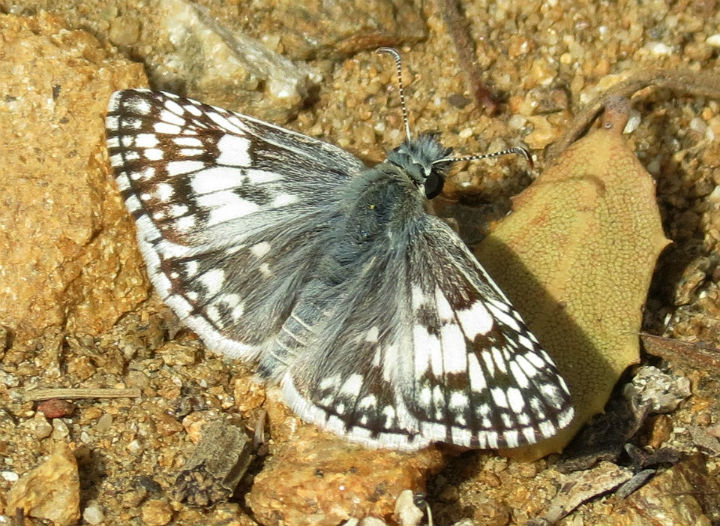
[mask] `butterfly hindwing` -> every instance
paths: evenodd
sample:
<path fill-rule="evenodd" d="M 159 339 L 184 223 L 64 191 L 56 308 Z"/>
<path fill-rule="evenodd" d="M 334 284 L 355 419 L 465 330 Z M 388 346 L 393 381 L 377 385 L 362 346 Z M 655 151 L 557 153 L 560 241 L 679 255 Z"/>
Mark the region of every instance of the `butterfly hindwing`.
<path fill-rule="evenodd" d="M 541 347 L 510 302 L 460 239 L 447 224 L 437 218 L 425 216 L 411 241 L 407 262 L 411 286 L 408 292 L 412 309 L 414 370 L 411 377 L 401 382 L 409 411 L 419 421 L 422 434 L 436 440 L 476 447 L 515 447 L 547 438 L 568 425 L 573 414 L 569 391 L 551 358 Z"/>
<path fill-rule="evenodd" d="M 403 292 L 409 287 L 403 252 L 391 249 L 390 239 L 385 235 L 385 240 L 374 247 L 372 253 L 358 258 L 357 272 L 332 286 L 320 278 L 308 285 L 288 321 L 263 359 L 268 359 L 279 353 L 291 354 L 283 384 L 285 398 L 294 411 L 304 419 L 368 445 L 410 450 L 429 445 L 429 440 L 419 434 L 418 422 L 408 411 L 397 382 L 412 365 L 409 343 L 411 338 L 410 307 Z"/>
<path fill-rule="evenodd" d="M 569 394 L 552 360 L 527 330 L 520 316 L 456 235 L 443 221 L 427 215 L 415 221 L 405 240 L 395 243 L 406 250 L 377 250 L 371 264 L 341 287 L 354 293 L 341 297 L 324 316 L 316 314 L 317 324 L 304 335 L 312 354 L 296 349 L 296 359 L 283 381 L 288 402 L 302 417 L 367 444 L 413 450 L 435 441 L 475 447 L 514 447 L 539 441 L 567 425 L 572 417 Z M 296 316 L 303 318 L 302 305 Z"/>

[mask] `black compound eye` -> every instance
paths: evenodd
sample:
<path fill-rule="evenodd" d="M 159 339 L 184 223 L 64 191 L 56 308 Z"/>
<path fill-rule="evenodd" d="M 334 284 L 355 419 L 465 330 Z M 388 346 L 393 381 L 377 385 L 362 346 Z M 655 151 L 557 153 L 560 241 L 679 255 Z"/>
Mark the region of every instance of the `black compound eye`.
<path fill-rule="evenodd" d="M 430 174 L 425 181 L 424 186 L 426 196 L 428 199 L 432 199 L 439 195 L 443 189 L 444 183 L 444 177 L 436 171 L 432 170 Z"/>

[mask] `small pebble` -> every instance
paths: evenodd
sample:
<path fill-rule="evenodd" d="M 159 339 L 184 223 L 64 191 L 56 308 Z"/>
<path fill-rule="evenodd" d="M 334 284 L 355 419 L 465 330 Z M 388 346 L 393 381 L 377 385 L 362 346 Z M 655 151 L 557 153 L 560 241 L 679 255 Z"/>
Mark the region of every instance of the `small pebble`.
<path fill-rule="evenodd" d="M 51 437 L 55 440 L 62 440 L 69 435 L 69 430 L 67 425 L 63 420 L 59 419 L 54 419 L 52 422 L 53 432 L 52 430 Z"/>
<path fill-rule="evenodd" d="M 104 514 L 101 508 L 98 503 L 93 501 L 84 509 L 83 514 L 83 519 L 90 524 L 99 524 L 103 522 L 105 518 Z"/>
<path fill-rule="evenodd" d="M 414 503 L 414 496 L 412 490 L 406 489 L 399 494 L 395 504 L 394 514 L 396 519 L 401 526 L 418 526 L 423 518 L 424 514 Z"/>
<path fill-rule="evenodd" d="M 98 420 L 95 428 L 98 433 L 102 433 L 106 432 L 111 428 L 113 420 L 112 415 L 105 413 Z"/>
<path fill-rule="evenodd" d="M 9 482 L 14 482 L 18 480 L 20 476 L 16 473 L 12 471 L 0 471 L 0 477 Z"/>
<path fill-rule="evenodd" d="M 53 427 L 46 419 L 41 413 L 37 413 L 29 425 L 34 435 L 39 439 L 47 438 L 53 432 Z"/>
<path fill-rule="evenodd" d="M 70 402 L 66 400 L 56 399 L 51 399 L 40 402 L 37 407 L 37 411 L 41 412 L 46 417 L 51 419 L 69 416 L 74 412 L 75 406 Z"/>
<path fill-rule="evenodd" d="M 141 513 L 143 523 L 150 526 L 163 526 L 169 523 L 172 519 L 172 509 L 169 504 L 169 503 L 163 500 L 151 500 L 143 504 Z"/>

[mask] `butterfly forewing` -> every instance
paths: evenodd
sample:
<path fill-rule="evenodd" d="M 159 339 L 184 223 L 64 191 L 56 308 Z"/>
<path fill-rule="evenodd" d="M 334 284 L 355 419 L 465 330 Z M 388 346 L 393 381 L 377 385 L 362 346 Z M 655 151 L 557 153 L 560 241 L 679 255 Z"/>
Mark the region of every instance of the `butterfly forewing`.
<path fill-rule="evenodd" d="M 107 138 L 110 157 L 121 193 L 137 224 L 139 242 L 153 282 L 162 298 L 212 347 L 234 356 L 256 357 L 259 344 L 280 327 L 303 284 L 324 231 L 332 224 L 337 206 L 322 209 L 311 205 L 316 199 L 337 203 L 338 187 L 363 166 L 356 158 L 331 145 L 239 114 L 166 93 L 143 90 L 125 90 L 112 95 L 107 118 Z"/>

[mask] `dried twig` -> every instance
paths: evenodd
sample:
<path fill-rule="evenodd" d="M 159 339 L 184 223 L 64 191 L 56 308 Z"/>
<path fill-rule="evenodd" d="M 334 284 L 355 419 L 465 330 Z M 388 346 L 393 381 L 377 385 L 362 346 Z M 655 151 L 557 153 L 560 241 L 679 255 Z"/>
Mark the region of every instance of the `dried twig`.
<path fill-rule="evenodd" d="M 20 507 L 16 507 L 15 512 L 14 521 L 14 525 L 12 526 L 24 526 L 25 522 L 25 515 L 24 508 Z"/>
<path fill-rule="evenodd" d="M 25 401 L 36 401 L 54 399 L 81 399 L 104 398 L 139 398 L 142 391 L 138 388 L 120 388 L 116 389 L 112 388 L 43 388 L 27 390 L 22 394 Z"/>
<path fill-rule="evenodd" d="M 458 0 L 438 0 L 438 4 L 442 13 L 443 19 L 452 38 L 455 46 L 461 68 L 466 72 L 469 77 L 472 93 L 478 103 L 485 107 L 489 115 L 494 114 L 498 108 L 497 103 L 490 90 L 485 86 L 476 60 L 474 55 L 475 49 L 467 27 L 467 23 L 459 8 Z"/>
<path fill-rule="evenodd" d="M 667 361 L 672 362 L 681 362 L 698 369 L 713 369 L 717 372 L 720 372 L 720 349 L 713 346 L 700 342 L 685 342 L 677 340 L 653 335 L 642 332 L 640 336 L 644 346 L 645 351 L 649 354 L 662 358 Z"/>
<path fill-rule="evenodd" d="M 626 80 L 617 84 L 601 94 L 583 108 L 575 117 L 563 137 L 548 148 L 545 156 L 547 160 L 552 160 L 560 154 L 571 144 L 586 132 L 594 120 L 603 110 L 609 100 L 619 97 L 629 98 L 637 92 L 647 87 L 666 88 L 681 93 L 712 98 L 720 98 L 720 78 L 715 72 L 696 72 L 685 70 L 650 69 L 643 71 L 639 71 Z"/>

